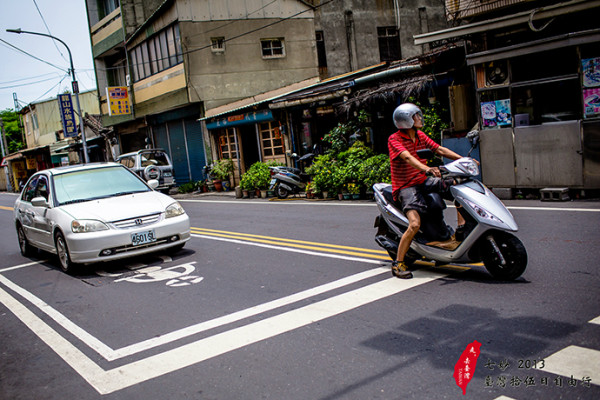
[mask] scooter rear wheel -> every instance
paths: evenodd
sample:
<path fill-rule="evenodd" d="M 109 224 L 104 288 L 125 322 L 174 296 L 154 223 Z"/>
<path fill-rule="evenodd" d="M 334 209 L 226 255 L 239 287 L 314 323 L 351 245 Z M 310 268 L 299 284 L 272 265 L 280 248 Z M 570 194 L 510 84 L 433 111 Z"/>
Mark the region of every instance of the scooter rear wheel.
<path fill-rule="evenodd" d="M 502 233 L 494 233 L 492 236 L 496 245 L 502 256 L 499 255 L 493 245 L 488 239 L 484 238 L 481 249 L 481 257 L 484 264 L 489 273 L 495 278 L 499 280 L 514 280 L 523 274 L 526 268 L 528 259 L 526 250 L 522 242 L 516 237 L 510 234 Z M 502 264 L 502 257 L 506 263 Z"/>
<path fill-rule="evenodd" d="M 289 195 L 289 191 L 280 185 L 278 185 L 275 190 L 275 193 L 279 199 L 284 199 L 288 197 Z"/>

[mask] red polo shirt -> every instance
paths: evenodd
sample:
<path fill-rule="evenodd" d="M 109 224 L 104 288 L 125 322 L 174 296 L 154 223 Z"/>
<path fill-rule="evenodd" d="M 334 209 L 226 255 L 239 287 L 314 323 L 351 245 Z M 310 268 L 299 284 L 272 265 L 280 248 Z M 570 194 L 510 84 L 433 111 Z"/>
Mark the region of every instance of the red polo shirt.
<path fill-rule="evenodd" d="M 400 157 L 401 152 L 407 151 L 425 165 L 427 161 L 418 157 L 417 150 L 426 149 L 430 149 L 434 152 L 438 149 L 439 145 L 430 138 L 422 131 L 417 131 L 414 142 L 405 130 L 400 130 L 390 136 L 388 140 L 388 146 L 390 157 L 392 186 L 394 199 L 397 200 L 399 192 L 402 188 L 415 186 L 424 182 L 427 178 L 424 171 L 420 171 L 412 166 Z"/>

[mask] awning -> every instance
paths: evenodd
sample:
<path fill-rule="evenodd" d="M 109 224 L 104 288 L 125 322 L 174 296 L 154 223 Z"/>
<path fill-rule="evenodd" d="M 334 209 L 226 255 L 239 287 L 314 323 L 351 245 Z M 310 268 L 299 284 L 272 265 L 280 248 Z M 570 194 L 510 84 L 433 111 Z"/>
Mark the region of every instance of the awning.
<path fill-rule="evenodd" d="M 304 81 L 281 88 L 244 99 L 208 110 L 206 112 L 204 117 L 199 119 L 200 121 L 221 116 L 228 113 L 242 110 L 274 99 L 279 97 L 316 84 L 319 82 L 319 78 L 315 77 Z"/>
<path fill-rule="evenodd" d="M 576 46 L 584 44 L 600 42 L 600 29 L 594 29 L 594 30 L 572 33 L 511 46 L 472 54 L 466 56 L 467 64 L 472 65 L 503 59 L 541 52 L 569 46 Z"/>
<path fill-rule="evenodd" d="M 48 145 L 41 145 L 43 146 L 39 146 L 32 148 L 24 149 L 20 150 L 22 154 L 23 153 L 35 153 L 43 151 L 49 149 L 50 146 Z M 24 154 L 22 155 L 26 155 L 28 154 Z"/>
<path fill-rule="evenodd" d="M 456 38 L 476 33 L 479 33 L 491 30 L 505 28 L 517 25 L 529 23 L 531 18 L 532 21 L 546 19 L 570 13 L 585 11 L 593 8 L 600 7 L 600 0 L 576 0 L 569 2 L 556 4 L 493 19 L 485 20 L 474 23 L 413 36 L 415 45 L 419 45 Z"/>
<path fill-rule="evenodd" d="M 2 159 L 1 167 L 2 166 L 7 166 L 7 162 L 10 161 L 17 159 L 23 158 L 24 157 L 22 153 L 18 152 L 19 153 L 14 153 L 7 156 Z"/>
<path fill-rule="evenodd" d="M 76 142 L 73 142 L 61 147 L 55 148 L 51 151 L 54 153 L 58 153 L 63 151 L 67 149 L 72 150 L 70 149 L 75 149 L 81 146 L 82 142 L 81 140 L 77 140 Z M 104 138 L 100 136 L 96 136 L 88 139 L 86 137 L 86 144 L 88 144 L 93 141 L 95 141 L 99 139 L 103 139 Z"/>
<path fill-rule="evenodd" d="M 271 102 L 280 99 L 297 94 L 303 95 L 305 91 L 317 91 L 326 86 L 333 85 L 339 85 L 338 81 L 349 81 L 350 77 L 367 73 L 375 69 L 380 69 L 385 67 L 387 63 L 382 63 L 330 78 L 322 81 L 317 77 L 312 78 L 298 83 L 244 99 L 205 111 L 205 117 L 198 119 L 201 121 L 221 116 L 229 113 L 238 111 L 258 105 L 267 102 Z"/>

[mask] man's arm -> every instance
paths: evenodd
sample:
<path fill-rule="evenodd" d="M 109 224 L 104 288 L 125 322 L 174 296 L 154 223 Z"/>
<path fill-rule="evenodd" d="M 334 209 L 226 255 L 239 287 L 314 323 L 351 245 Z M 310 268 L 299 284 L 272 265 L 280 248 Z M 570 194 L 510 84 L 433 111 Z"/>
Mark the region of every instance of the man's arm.
<path fill-rule="evenodd" d="M 439 155 L 452 160 L 456 160 L 463 157 L 449 149 L 442 146 L 439 146 L 435 153 Z"/>
<path fill-rule="evenodd" d="M 429 167 L 421 162 L 416 158 L 407 150 L 400 153 L 399 157 L 405 161 L 410 165 L 416 169 L 423 171 L 427 173 L 431 173 L 435 176 L 439 177 L 441 175 L 438 168 Z"/>

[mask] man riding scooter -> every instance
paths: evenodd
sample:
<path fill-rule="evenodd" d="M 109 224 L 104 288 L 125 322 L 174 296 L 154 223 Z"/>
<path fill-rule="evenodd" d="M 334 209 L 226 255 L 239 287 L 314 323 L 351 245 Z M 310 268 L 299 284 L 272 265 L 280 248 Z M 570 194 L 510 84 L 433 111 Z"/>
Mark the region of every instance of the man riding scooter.
<path fill-rule="evenodd" d="M 436 143 L 420 130 L 423 126 L 423 115 L 419 107 L 410 103 L 404 103 L 397 107 L 393 114 L 394 124 L 399 130 L 390 136 L 388 140 L 388 147 L 390 156 L 392 187 L 394 200 L 407 217 L 410 224 L 400 239 L 396 259 L 392 264 L 392 272 L 394 276 L 404 279 L 409 279 L 414 277 L 404 262 L 404 258 L 414 237 L 418 232 L 421 226 L 421 215 L 426 212 L 427 207 L 425 197 L 427 193 L 437 192 L 445 198 L 451 199 L 448 194 L 452 180 L 443 180 L 440 171 L 437 167 L 430 167 L 426 165 L 426 161 L 418 156 L 417 150 L 429 149 L 438 155 L 454 160 L 461 158 L 458 154 Z M 464 218 L 457 212 L 459 230 L 465 223 Z M 452 239 L 441 245 L 457 246 L 456 240 Z"/>

